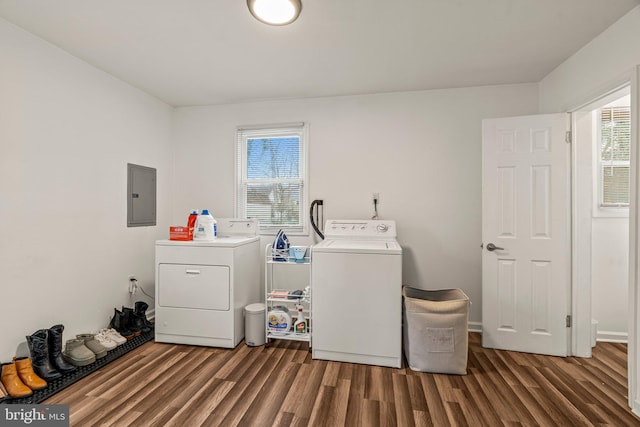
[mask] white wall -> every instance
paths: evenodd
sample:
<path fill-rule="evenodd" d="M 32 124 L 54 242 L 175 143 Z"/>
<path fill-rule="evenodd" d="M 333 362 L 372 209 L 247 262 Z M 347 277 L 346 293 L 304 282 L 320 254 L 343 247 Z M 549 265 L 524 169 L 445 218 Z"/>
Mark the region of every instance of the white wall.
<path fill-rule="evenodd" d="M 629 236 L 629 218 L 620 218 L 594 217 L 592 221 L 592 317 L 598 321 L 598 340 L 626 340 L 628 328 L 627 305 L 628 300 Z"/>
<path fill-rule="evenodd" d="M 395 219 L 398 225 L 399 239 L 404 251 L 403 280 L 405 284 L 423 288 L 460 287 L 468 294 L 472 302 L 470 321 L 479 323 L 481 319 L 481 124 L 482 118 L 529 114 L 537 112 L 537 85 L 514 85 L 505 86 L 267 102 L 176 109 L 174 130 L 176 173 L 171 219 L 178 224 L 185 222 L 188 209 L 209 207 L 217 217 L 234 215 L 234 192 L 235 130 L 240 125 L 303 121 L 310 125 L 310 199 L 325 199 L 324 218 L 353 219 L 369 218 L 372 214 L 371 194 L 380 193 L 379 213 L 381 218 Z"/>
<path fill-rule="evenodd" d="M 640 5 L 623 17 L 559 66 L 539 83 L 540 113 L 566 112 L 592 100 L 618 85 L 629 81 L 631 71 L 640 61 Z"/>
<path fill-rule="evenodd" d="M 169 201 L 167 188 L 171 180 L 170 133 L 172 108 L 0 19 L 0 176 L 0 282 L 3 326 L 0 336 L 0 361 L 8 362 L 26 335 L 58 323 L 65 324 L 65 339 L 106 326 L 114 308 L 140 300 L 150 301 L 139 294 L 131 301 L 126 288 L 129 274 L 136 274 L 144 288 L 153 292 L 153 241 L 165 234 L 168 223 Z M 158 169 L 158 227 L 126 228 L 127 161 Z"/>

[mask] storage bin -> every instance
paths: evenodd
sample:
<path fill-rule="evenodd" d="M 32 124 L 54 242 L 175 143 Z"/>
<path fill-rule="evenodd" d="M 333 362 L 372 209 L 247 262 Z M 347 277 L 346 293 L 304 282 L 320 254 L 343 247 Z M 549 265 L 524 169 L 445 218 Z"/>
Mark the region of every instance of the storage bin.
<path fill-rule="evenodd" d="M 468 322 L 469 300 L 465 293 L 460 289 L 426 290 L 403 286 L 403 337 L 405 354 L 410 368 L 415 371 L 450 374 L 466 375 L 467 371 L 468 343 Z"/>
<path fill-rule="evenodd" d="M 261 303 L 254 303 L 245 307 L 245 343 L 249 346 L 260 346 L 265 344 L 265 304 Z"/>

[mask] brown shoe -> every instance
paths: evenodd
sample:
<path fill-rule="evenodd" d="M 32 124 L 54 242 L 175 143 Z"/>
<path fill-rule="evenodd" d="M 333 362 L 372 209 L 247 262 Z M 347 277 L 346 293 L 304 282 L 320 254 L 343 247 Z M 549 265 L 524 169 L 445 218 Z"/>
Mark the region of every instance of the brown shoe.
<path fill-rule="evenodd" d="M 24 384 L 33 390 L 39 390 L 44 388 L 47 386 L 47 382 L 36 374 L 33 369 L 30 359 L 26 357 L 14 359 L 18 375 Z"/>
<path fill-rule="evenodd" d="M 20 398 L 29 396 L 33 393 L 31 389 L 23 383 L 17 373 L 16 365 L 13 363 L 6 363 L 2 364 L 1 380 L 9 395 L 14 398 Z"/>
<path fill-rule="evenodd" d="M 0 382 L 0 402 L 5 400 L 9 398 L 9 396 L 2 382 Z"/>

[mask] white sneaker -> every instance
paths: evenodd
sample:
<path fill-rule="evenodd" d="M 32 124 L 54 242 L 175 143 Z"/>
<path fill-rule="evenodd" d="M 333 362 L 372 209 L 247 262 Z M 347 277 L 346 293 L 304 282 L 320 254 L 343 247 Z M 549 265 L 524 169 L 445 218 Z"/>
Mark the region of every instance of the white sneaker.
<path fill-rule="evenodd" d="M 99 333 L 95 334 L 94 339 L 100 343 L 106 350 L 111 350 L 117 347 L 119 345 L 112 338 L 108 336 L 105 330 L 101 330 Z"/>
<path fill-rule="evenodd" d="M 103 329 L 108 337 L 113 341 L 114 341 L 119 345 L 125 344 L 127 341 L 127 339 L 118 333 L 115 329 L 111 328 L 107 328 L 109 329 Z"/>

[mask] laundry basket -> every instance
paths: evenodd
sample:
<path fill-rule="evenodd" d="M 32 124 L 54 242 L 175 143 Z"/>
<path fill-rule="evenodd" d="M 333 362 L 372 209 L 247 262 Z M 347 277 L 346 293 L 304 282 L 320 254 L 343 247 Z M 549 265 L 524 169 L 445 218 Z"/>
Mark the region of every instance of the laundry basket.
<path fill-rule="evenodd" d="M 461 289 L 425 290 L 403 286 L 403 333 L 405 354 L 410 368 L 415 371 L 450 374 L 466 375 L 467 371 L 468 336 L 468 321 L 469 299 Z"/>

